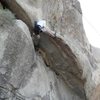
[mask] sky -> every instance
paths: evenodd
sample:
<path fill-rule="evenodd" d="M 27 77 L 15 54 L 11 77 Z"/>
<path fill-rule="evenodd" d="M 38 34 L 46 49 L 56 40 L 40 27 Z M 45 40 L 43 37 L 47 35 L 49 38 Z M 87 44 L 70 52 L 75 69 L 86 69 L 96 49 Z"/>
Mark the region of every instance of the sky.
<path fill-rule="evenodd" d="M 86 34 L 91 45 L 92 45 L 96 47 L 100 48 L 100 0 L 77 0 L 80 2 L 83 14 L 83 23 L 85 31 Z"/>

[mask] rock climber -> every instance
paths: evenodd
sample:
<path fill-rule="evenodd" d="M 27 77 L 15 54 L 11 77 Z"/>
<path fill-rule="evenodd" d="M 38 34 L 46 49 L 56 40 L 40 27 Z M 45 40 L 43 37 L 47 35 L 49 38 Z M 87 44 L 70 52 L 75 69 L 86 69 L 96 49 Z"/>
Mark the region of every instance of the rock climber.
<path fill-rule="evenodd" d="M 35 21 L 34 26 L 34 30 L 35 36 L 36 34 L 39 39 L 40 37 L 40 33 L 44 31 L 43 30 L 46 25 L 46 21 L 44 20 L 38 20 L 40 21 Z"/>
<path fill-rule="evenodd" d="M 43 32 L 49 34 L 53 36 L 55 36 L 56 33 L 48 28 L 46 24 L 46 21 L 44 20 L 38 20 L 40 21 L 35 21 L 34 27 L 34 31 L 35 35 L 38 35 L 36 36 L 41 37 L 39 36 L 41 32 Z"/>
<path fill-rule="evenodd" d="M 34 42 L 35 46 L 39 46 L 40 37 L 40 33 L 43 33 L 41 32 L 49 34 L 55 37 L 55 32 L 50 30 L 46 25 L 46 21 L 44 20 L 38 20 L 40 21 L 35 21 L 34 24 L 34 29 L 33 29 L 35 34 L 33 34 L 35 38 L 34 40 L 36 41 L 34 41 L 35 43 Z"/>

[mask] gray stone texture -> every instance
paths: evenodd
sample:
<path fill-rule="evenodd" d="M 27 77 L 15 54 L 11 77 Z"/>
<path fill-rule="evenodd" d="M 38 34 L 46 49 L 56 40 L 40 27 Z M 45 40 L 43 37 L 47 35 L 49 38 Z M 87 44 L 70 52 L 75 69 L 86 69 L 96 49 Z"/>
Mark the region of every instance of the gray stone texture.
<path fill-rule="evenodd" d="M 6 1 L 8 8 L 13 12 L 15 16 L 21 20 L 21 21 L 15 19 L 12 14 L 8 11 L 1 13 L 0 18 L 0 46 L 0 74 L 1 94 L 1 98 L 8 98 L 11 100 L 10 97 L 14 100 L 18 99 L 18 100 L 22 99 L 31 100 L 86 100 L 86 98 L 90 100 L 99 100 L 99 96 L 100 96 L 99 92 L 100 90 L 99 86 L 100 82 L 100 69 L 98 65 L 97 59 L 94 55 L 90 45 L 85 34 L 82 22 L 82 13 L 81 9 L 80 4 L 77 0 L 24 0 L 10 0 L 10 2 Z M 49 28 L 57 32 L 57 38 L 54 38 L 46 34 L 41 34 L 40 51 L 40 55 L 35 52 L 31 37 L 29 31 L 30 30 L 32 34 L 32 28 L 35 20 L 40 19 L 45 19 Z M 10 92 L 5 91 L 5 89 L 10 89 Z M 26 26 L 22 21 L 23 21 L 28 25 Z M 30 28 L 28 30 L 27 26 Z"/>

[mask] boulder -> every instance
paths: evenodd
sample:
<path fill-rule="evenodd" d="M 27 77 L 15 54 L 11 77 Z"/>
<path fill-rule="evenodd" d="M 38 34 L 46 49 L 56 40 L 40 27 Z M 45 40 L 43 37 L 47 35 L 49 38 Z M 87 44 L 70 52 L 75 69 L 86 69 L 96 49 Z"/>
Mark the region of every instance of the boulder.
<path fill-rule="evenodd" d="M 27 82 L 30 77 L 31 77 L 32 73 L 36 66 L 35 62 L 35 58 L 36 54 L 35 55 L 34 47 L 32 42 L 32 38 L 31 38 L 29 30 L 25 23 L 24 23 L 20 20 L 16 20 L 11 12 L 7 10 L 7 11 L 0 10 L 0 98 L 3 100 L 3 98 L 7 98 L 14 95 L 14 91 L 24 86 Z"/>

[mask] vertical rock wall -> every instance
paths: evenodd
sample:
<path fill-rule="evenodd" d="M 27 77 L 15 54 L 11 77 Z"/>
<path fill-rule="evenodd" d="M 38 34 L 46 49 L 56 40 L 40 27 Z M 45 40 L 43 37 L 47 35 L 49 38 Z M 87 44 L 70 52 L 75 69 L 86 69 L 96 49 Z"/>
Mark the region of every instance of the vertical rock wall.
<path fill-rule="evenodd" d="M 35 52 L 31 37 L 27 26 L 20 20 L 16 20 L 12 13 L 6 10 L 7 11 L 0 10 L 0 99 L 3 100 L 5 99 L 10 100 L 85 100 L 81 98 L 70 88 L 71 87 L 66 86 L 62 79 L 58 76 L 51 70 L 47 67 L 46 66 L 42 58 L 41 59 L 41 55 Z"/>
<path fill-rule="evenodd" d="M 77 88 L 81 90 L 81 91 L 85 89 L 85 91 L 87 98 L 91 100 L 92 97 L 92 99 L 94 98 L 90 95 L 95 95 L 95 92 L 99 84 L 100 83 L 99 78 L 100 77 L 98 73 L 99 72 L 99 68 L 91 51 L 90 50 L 90 46 L 85 34 L 82 22 L 82 13 L 79 2 L 76 0 L 23 0 L 25 1 L 19 0 L 9 0 L 10 2 L 14 2 L 12 3 L 7 3 L 8 8 L 19 18 L 25 22 L 31 30 L 33 26 L 34 21 L 38 19 L 44 19 L 47 21 L 48 27 L 57 32 L 57 39 L 51 38 L 48 36 L 44 34 L 41 34 L 41 44 L 40 49 L 44 50 L 47 54 L 47 59 L 48 57 L 51 62 L 53 57 L 53 65 L 55 66 L 49 66 L 50 68 L 52 67 L 52 70 L 60 76 L 65 82 L 66 83 L 69 76 L 68 77 L 68 73 L 66 70 L 62 71 L 61 69 L 67 69 L 67 63 L 70 69 L 71 75 L 80 76 L 79 79 L 77 80 L 81 80 L 83 85 L 80 87 L 84 87 L 81 89 L 79 87 L 76 87 L 76 91 L 77 89 Z M 59 58 L 60 53 L 63 60 L 64 59 L 65 60 L 62 65 L 63 66 L 59 68 L 59 65 L 54 65 L 56 64 L 55 61 L 56 61 L 60 63 L 60 56 Z M 32 51 L 28 51 L 32 53 L 27 55 L 32 55 L 34 48 Z M 14 86 L 18 86 L 20 84 L 16 82 L 15 81 L 16 85 Z M 50 43 L 50 46 L 48 45 L 43 45 L 46 43 Z M 10 82 L 14 83 L 13 79 L 10 79 Z M 28 79 L 25 79 L 28 74 L 26 76 L 21 78 L 26 80 Z M 23 14 L 23 16 L 21 16 L 21 13 L 19 13 L 20 10 Z M 17 46 L 19 47 L 15 47 L 16 48 L 20 48 L 21 44 Z M 14 56 L 11 61 L 14 59 L 16 59 L 16 56 Z M 99 97 L 99 96 L 98 92 L 97 95 L 95 98 Z M 24 25 L 21 24 L 19 22 L 20 26 L 20 27 Z M 16 39 L 14 40 L 19 41 L 18 39 L 16 40 L 17 36 L 15 35 Z M 79 86 L 77 82 L 76 81 L 76 86 Z M 28 72 L 25 70 L 20 72 Z M 47 41 L 44 37 L 48 38 L 48 40 Z M 77 63 L 74 65 L 73 61 Z M 18 71 L 14 70 L 15 72 L 13 73 L 16 73 Z M 66 84 L 67 86 L 71 87 L 70 85 Z M 59 41 L 58 36 L 61 40 L 61 41 Z M 52 49 L 49 47 L 52 47 L 53 44 L 53 48 Z M 73 71 L 73 69 L 76 69 L 76 71 Z M 4 49 L 0 50 L 3 52 Z M 26 63 L 26 59 L 23 58 L 25 61 Z M 26 69 L 29 70 L 31 68 L 29 67 L 28 67 L 29 69 Z M 70 83 L 72 83 L 72 79 L 71 82 L 69 79 Z M 13 52 L 13 49 L 9 50 L 11 51 L 12 50 Z M 51 50 L 53 51 L 51 53 L 50 49 Z M 12 56 L 13 56 L 13 54 L 9 55 Z M 16 79 L 21 80 L 17 78 L 15 77 Z M 14 46 L 10 46 L 12 47 L 14 48 Z M 30 73 L 29 76 L 30 77 L 31 77 Z M 76 95 L 79 92 L 75 91 L 77 92 Z M 25 32 L 24 28 L 23 31 Z M 57 52 L 59 52 L 59 55 L 58 54 Z M 61 42 L 62 40 L 64 41 L 62 42 Z M 13 41 L 9 42 L 12 43 L 12 42 Z M 3 55 L 2 52 L 1 55 Z M 33 57 L 32 59 L 35 57 L 31 56 Z M 25 57 L 26 58 L 27 54 Z M 8 56 L 7 57 L 10 59 Z M 9 73 L 8 76 L 10 75 Z M 77 79 L 76 77 L 75 80 Z M 26 85 L 21 85 L 24 86 Z M 98 89 L 97 92 L 99 91 Z M 77 71 L 77 75 L 76 73 Z"/>

